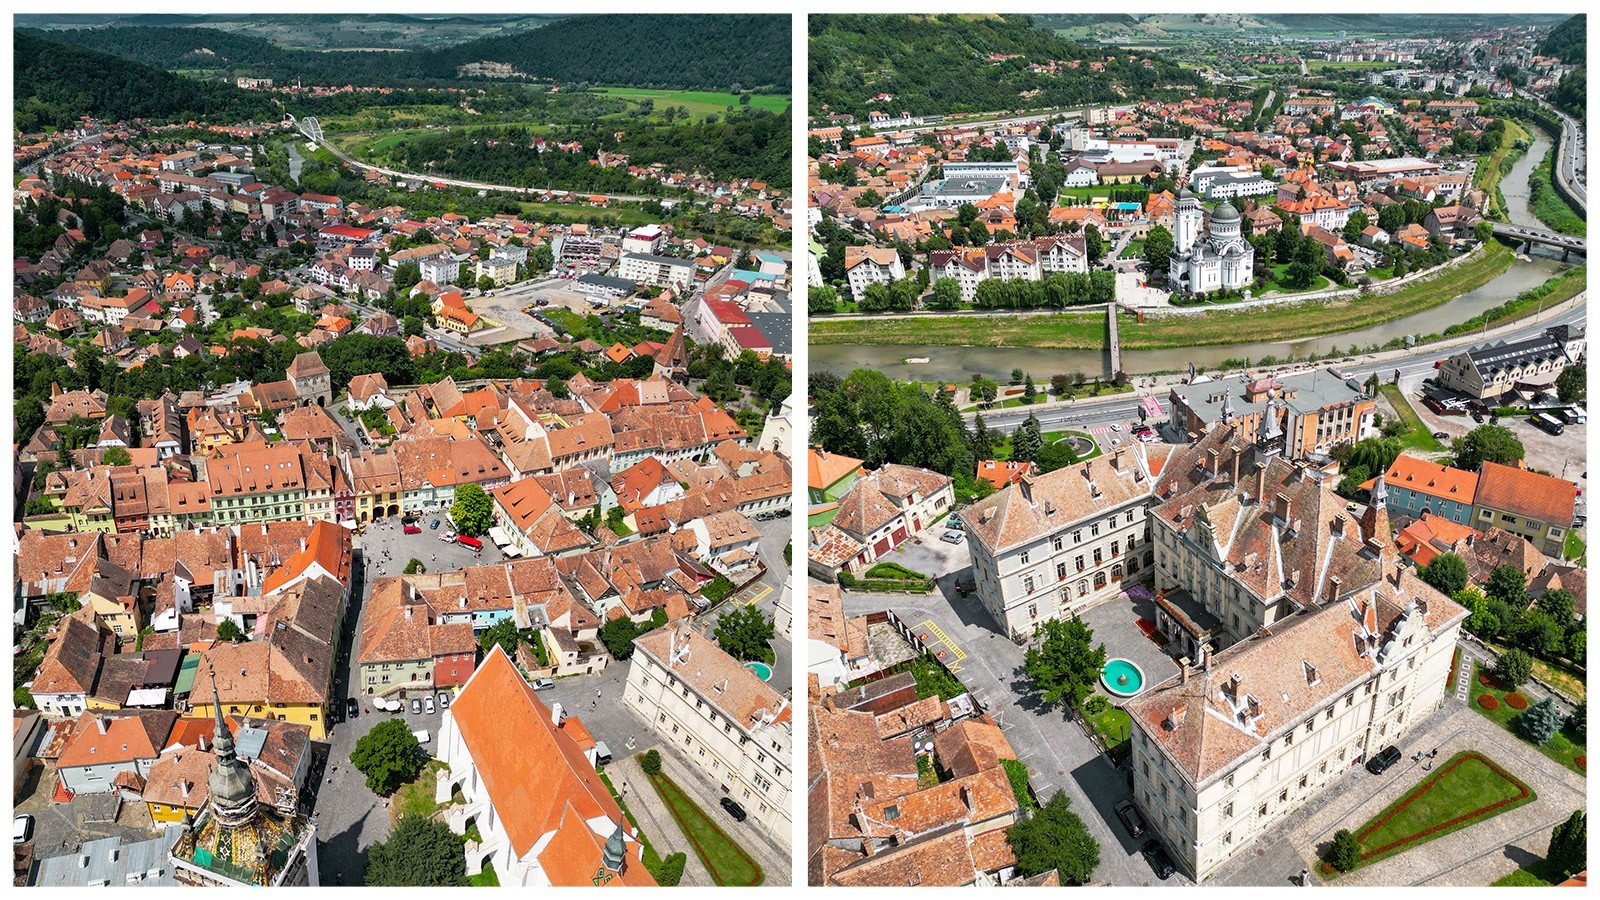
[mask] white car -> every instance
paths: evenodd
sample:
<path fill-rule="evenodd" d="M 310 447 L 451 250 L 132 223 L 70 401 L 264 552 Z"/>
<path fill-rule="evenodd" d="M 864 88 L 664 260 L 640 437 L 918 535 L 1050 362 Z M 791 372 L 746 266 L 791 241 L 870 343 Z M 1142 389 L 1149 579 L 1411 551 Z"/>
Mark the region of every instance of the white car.
<path fill-rule="evenodd" d="M 430 695 L 425 698 L 423 704 L 424 712 L 428 714 L 433 714 L 435 711 L 435 703 L 433 697 Z"/>
<path fill-rule="evenodd" d="M 1110 426 L 1111 431 L 1116 432 L 1120 432 L 1121 428 L 1119 423 L 1112 423 Z"/>
<path fill-rule="evenodd" d="M 446 530 L 440 534 L 439 539 L 440 541 L 449 543 L 454 542 L 456 538 L 455 534 L 451 531 Z"/>
<path fill-rule="evenodd" d="M 34 824 L 34 818 L 28 814 L 20 814 L 14 817 L 13 840 L 16 845 L 25 844 L 32 840 Z"/>

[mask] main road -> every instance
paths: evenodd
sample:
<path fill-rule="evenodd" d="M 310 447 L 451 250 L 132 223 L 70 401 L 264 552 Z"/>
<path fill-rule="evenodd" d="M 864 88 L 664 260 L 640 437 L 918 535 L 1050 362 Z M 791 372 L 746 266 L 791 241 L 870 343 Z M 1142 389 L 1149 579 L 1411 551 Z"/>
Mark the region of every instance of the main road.
<path fill-rule="evenodd" d="M 1103 400 L 1086 400 L 1059 407 L 1010 409 L 985 412 L 985 423 L 989 428 L 1004 432 L 1013 431 L 1032 413 L 1046 431 L 1068 428 L 1076 430 L 1115 423 L 1129 423 L 1137 419 L 1144 398 L 1136 393 Z M 1431 373 L 1436 361 L 1453 350 L 1434 345 L 1422 345 L 1400 358 L 1391 357 L 1339 366 L 1339 371 L 1361 383 L 1374 373 L 1383 381 L 1391 380 L 1397 370 L 1404 382 Z M 1550 318 L 1521 324 L 1495 331 L 1492 339 L 1512 342 L 1537 335 L 1553 325 L 1564 324 L 1582 324 L 1586 322 L 1586 304 L 1581 304 Z M 1164 414 L 1170 415 L 1170 405 L 1166 397 L 1158 394 L 1154 398 Z"/>
<path fill-rule="evenodd" d="M 409 179 L 472 189 L 557 197 L 572 196 L 587 198 L 599 197 L 608 201 L 627 202 L 647 202 L 664 199 L 657 197 L 580 192 L 557 189 L 535 188 L 479 182 L 452 178 L 431 174 L 403 172 L 366 163 L 352 158 L 334 143 L 321 134 L 320 128 L 313 128 L 292 116 L 288 116 L 299 131 L 308 139 L 327 149 L 347 165 L 363 170 L 375 172 L 395 179 Z"/>

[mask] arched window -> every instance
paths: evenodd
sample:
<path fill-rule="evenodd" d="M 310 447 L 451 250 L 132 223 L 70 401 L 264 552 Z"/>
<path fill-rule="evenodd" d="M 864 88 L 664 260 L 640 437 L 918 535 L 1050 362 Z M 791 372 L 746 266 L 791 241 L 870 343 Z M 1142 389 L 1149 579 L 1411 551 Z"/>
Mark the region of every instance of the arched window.
<path fill-rule="evenodd" d="M 1094 578 L 1094 586 L 1096 589 L 1103 588 L 1106 583 L 1106 576 L 1103 571 L 1095 573 Z"/>

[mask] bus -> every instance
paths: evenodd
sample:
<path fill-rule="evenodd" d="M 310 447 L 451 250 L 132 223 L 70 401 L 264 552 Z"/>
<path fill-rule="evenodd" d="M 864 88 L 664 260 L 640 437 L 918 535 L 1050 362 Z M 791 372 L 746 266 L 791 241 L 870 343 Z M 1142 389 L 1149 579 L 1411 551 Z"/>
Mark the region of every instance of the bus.
<path fill-rule="evenodd" d="M 481 552 L 482 546 L 481 540 L 470 536 L 461 535 L 457 537 L 457 543 Z"/>
<path fill-rule="evenodd" d="M 1564 424 L 1554 416 L 1548 413 L 1538 413 L 1529 418 L 1530 423 L 1552 435 L 1561 435 L 1564 430 Z"/>

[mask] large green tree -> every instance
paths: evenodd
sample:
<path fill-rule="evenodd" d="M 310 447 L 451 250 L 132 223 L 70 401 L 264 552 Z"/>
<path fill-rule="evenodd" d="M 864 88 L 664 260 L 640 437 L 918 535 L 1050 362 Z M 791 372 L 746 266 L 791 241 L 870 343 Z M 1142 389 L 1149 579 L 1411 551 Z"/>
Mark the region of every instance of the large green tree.
<path fill-rule="evenodd" d="M 1060 705 L 1075 709 L 1092 690 L 1106 659 L 1104 644 L 1095 645 L 1093 630 L 1079 618 L 1048 620 L 1035 627 L 1034 644 L 1026 653 L 1023 669 L 1046 706 Z"/>
<path fill-rule="evenodd" d="M 1501 654 L 1494 667 L 1495 679 L 1504 690 L 1515 691 L 1532 677 L 1532 659 L 1527 653 L 1519 649 L 1511 648 Z"/>
<path fill-rule="evenodd" d="M 1420 570 L 1419 574 L 1424 581 L 1447 596 L 1453 597 L 1468 584 L 1469 574 L 1465 561 L 1457 553 L 1447 552 L 1437 556 L 1426 566 Z"/>
<path fill-rule="evenodd" d="M 1100 846 L 1081 819 L 1071 809 L 1070 800 L 1064 792 L 1058 791 L 1031 816 L 1007 828 L 1006 837 L 1016 858 L 1019 871 L 1029 877 L 1055 870 L 1063 885 L 1081 885 L 1090 882 L 1100 859 Z"/>
<path fill-rule="evenodd" d="M 1574 811 L 1566 821 L 1556 826 L 1552 834 L 1547 854 L 1547 858 L 1554 867 L 1564 875 L 1572 875 L 1586 870 L 1586 812 L 1580 809 Z"/>
<path fill-rule="evenodd" d="M 493 501 L 481 486 L 469 483 L 461 485 L 456 489 L 454 502 L 451 507 L 450 516 L 457 531 L 462 534 L 477 536 L 489 531 L 493 520 Z"/>
<path fill-rule="evenodd" d="M 420 815 L 404 814 L 386 840 L 375 844 L 369 849 L 363 881 L 370 886 L 466 887 L 464 847 L 461 838 L 453 833 L 447 825 Z"/>
<path fill-rule="evenodd" d="M 424 762 L 418 741 L 402 718 L 390 718 L 381 722 L 359 739 L 350 755 L 351 763 L 366 776 L 367 787 L 375 794 L 387 796 L 404 784 L 416 778 Z"/>
<path fill-rule="evenodd" d="M 1506 465 L 1513 465 L 1523 458 L 1525 452 L 1522 443 L 1510 429 L 1502 425 L 1486 424 L 1475 428 L 1466 435 L 1453 441 L 1452 448 L 1455 458 L 1454 463 L 1457 468 L 1476 472 L 1484 460 Z"/>
<path fill-rule="evenodd" d="M 741 661 L 768 661 L 772 654 L 770 644 L 775 636 L 773 621 L 755 606 L 736 606 L 736 608 L 722 614 L 715 629 L 715 637 L 723 650 Z"/>
<path fill-rule="evenodd" d="M 1562 722 L 1562 715 L 1555 708 L 1553 698 L 1547 696 L 1530 707 L 1517 718 L 1516 727 L 1520 733 L 1534 743 L 1541 745 L 1549 741 L 1560 729 Z"/>

